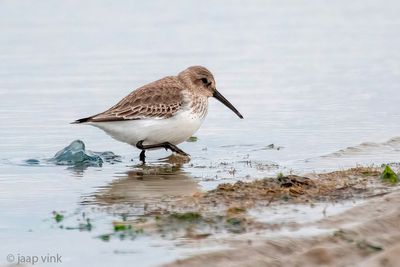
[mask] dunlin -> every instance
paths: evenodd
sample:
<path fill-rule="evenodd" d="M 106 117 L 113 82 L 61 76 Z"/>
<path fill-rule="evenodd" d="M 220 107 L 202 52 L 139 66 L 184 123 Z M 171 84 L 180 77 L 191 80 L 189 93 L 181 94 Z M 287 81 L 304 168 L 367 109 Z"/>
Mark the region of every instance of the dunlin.
<path fill-rule="evenodd" d="M 143 86 L 135 90 L 109 109 L 96 115 L 77 120 L 72 123 L 81 124 L 88 124 L 100 128 L 115 139 L 137 147 L 141 151 L 140 160 L 145 163 L 145 150 L 152 149 L 164 148 L 185 156 L 190 156 L 180 149 L 176 145 L 183 142 L 193 135 L 200 127 L 208 111 L 208 98 L 213 96 L 233 111 L 241 118 L 244 118 L 235 107 L 216 90 L 216 84 L 212 73 L 203 66 L 192 66 L 181 72 L 176 76 L 169 76 Z"/>

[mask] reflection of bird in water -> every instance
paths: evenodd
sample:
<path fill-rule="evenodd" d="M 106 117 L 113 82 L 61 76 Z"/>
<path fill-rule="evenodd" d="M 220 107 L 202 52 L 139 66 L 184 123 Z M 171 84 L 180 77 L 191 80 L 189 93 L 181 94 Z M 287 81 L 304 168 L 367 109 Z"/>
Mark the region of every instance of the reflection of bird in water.
<path fill-rule="evenodd" d="M 115 180 L 101 190 L 93 194 L 95 203 L 101 205 L 124 204 L 143 204 L 144 202 L 149 203 L 159 203 L 162 197 L 190 195 L 200 190 L 196 181 L 186 173 L 182 171 L 179 165 L 163 164 L 164 165 L 152 166 L 145 166 L 141 165 L 134 169 L 127 172 L 125 175 L 116 177 L 120 179 Z"/>
<path fill-rule="evenodd" d="M 215 81 L 211 72 L 202 66 L 192 66 L 183 71 L 176 76 L 169 76 L 146 85 L 132 92 L 118 103 L 109 109 L 96 115 L 76 120 L 75 124 L 88 124 L 100 128 L 115 139 L 137 147 L 141 150 L 140 160 L 145 163 L 145 150 L 164 148 L 184 156 L 189 156 L 176 146 L 191 137 L 200 127 L 208 111 L 208 98 L 213 97 L 220 101 L 234 112 L 241 118 L 243 118 L 233 105 L 217 91 Z"/>

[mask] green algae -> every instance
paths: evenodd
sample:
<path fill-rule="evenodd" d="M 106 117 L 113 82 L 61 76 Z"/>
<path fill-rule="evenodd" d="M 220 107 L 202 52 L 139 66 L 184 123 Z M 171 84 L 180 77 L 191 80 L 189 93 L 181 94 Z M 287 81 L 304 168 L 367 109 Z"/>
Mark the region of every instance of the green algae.
<path fill-rule="evenodd" d="M 399 180 L 399 178 L 397 174 L 387 165 L 386 165 L 380 177 L 383 181 L 388 182 L 392 184 L 397 184 Z"/>

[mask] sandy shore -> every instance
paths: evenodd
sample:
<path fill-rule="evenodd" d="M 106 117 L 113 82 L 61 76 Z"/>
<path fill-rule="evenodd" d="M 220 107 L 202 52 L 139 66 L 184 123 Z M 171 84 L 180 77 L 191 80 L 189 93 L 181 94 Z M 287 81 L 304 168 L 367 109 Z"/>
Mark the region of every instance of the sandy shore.
<path fill-rule="evenodd" d="M 312 224 L 317 227 L 332 230 L 328 233 L 310 237 L 293 237 L 289 235 L 272 238 L 258 236 L 256 242 L 243 242 L 243 246 L 236 243 L 234 249 L 194 256 L 184 260 L 180 260 L 164 266 L 288 266 L 395 266 L 399 266 L 400 258 L 400 192 L 394 192 L 387 195 L 373 198 L 360 205 L 345 212 L 334 216 L 329 216 Z M 299 227 L 311 226 L 307 224 Z M 246 240 L 252 237 L 246 236 Z"/>
<path fill-rule="evenodd" d="M 263 207 L 274 205 L 283 205 L 281 197 L 285 190 L 293 191 L 292 198 L 283 200 L 290 203 L 319 203 L 331 200 L 335 201 L 354 198 L 360 200 L 346 211 L 314 220 L 302 222 L 292 221 L 292 227 L 297 231 L 277 231 L 279 234 L 271 234 L 271 228 L 282 229 L 279 225 L 264 227 L 247 227 L 246 231 L 232 238 L 228 236 L 217 241 L 231 247 L 225 250 L 189 256 L 188 258 L 165 265 L 169 267 L 180 266 L 307 266 L 399 266 L 400 260 L 400 192 L 397 187 L 386 186 L 381 184 L 378 178 L 381 170 L 364 168 L 358 168 L 350 170 L 319 175 L 318 180 L 300 180 L 300 184 L 288 184 L 278 187 L 268 184 L 268 192 L 275 192 L 276 200 L 269 200 Z M 259 183 L 254 182 L 249 184 L 225 185 L 204 195 L 198 203 L 208 203 L 204 199 L 210 199 L 219 198 L 220 203 L 244 203 L 248 207 L 260 202 L 265 196 L 260 198 L 260 192 L 264 192 Z M 304 231 L 311 228 L 322 230 L 316 234 L 300 234 Z M 245 192 L 253 192 L 251 197 Z M 204 205 L 200 204 L 204 212 Z"/>

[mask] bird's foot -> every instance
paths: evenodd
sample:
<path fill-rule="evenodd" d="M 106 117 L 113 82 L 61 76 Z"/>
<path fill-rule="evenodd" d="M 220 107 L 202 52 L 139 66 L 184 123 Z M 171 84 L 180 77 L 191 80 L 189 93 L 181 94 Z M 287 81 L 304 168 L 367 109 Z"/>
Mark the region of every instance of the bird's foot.
<path fill-rule="evenodd" d="M 181 156 L 190 159 L 190 155 L 185 152 L 179 148 L 175 145 L 171 143 L 167 142 L 165 142 L 158 144 L 147 145 L 143 145 L 143 139 L 136 144 L 136 147 L 142 150 L 139 157 L 143 164 L 145 163 L 145 150 L 148 149 L 159 148 L 163 148 L 171 150 L 173 153 L 173 154 Z"/>

